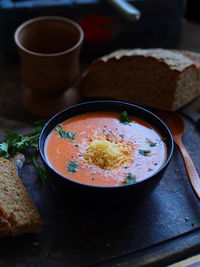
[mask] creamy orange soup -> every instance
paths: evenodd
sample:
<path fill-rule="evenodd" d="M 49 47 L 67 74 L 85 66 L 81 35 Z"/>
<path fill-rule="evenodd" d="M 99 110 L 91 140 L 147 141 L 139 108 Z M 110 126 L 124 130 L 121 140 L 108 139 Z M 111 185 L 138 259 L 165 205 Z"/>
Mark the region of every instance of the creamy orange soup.
<path fill-rule="evenodd" d="M 157 172 L 165 162 L 167 153 L 165 144 L 162 140 L 162 136 L 148 123 L 136 117 L 130 117 L 128 122 L 124 122 L 120 121 L 120 114 L 111 112 L 93 112 L 73 117 L 63 122 L 53 129 L 46 140 L 45 147 L 45 155 L 49 163 L 57 172 L 70 179 L 81 183 L 99 186 L 120 186 L 130 183 L 134 183 L 143 180 Z"/>

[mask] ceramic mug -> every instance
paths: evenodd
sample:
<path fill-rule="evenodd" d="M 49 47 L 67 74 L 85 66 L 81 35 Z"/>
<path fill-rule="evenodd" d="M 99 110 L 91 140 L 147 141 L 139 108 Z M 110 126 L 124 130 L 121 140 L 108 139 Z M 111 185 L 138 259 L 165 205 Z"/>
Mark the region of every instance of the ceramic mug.
<path fill-rule="evenodd" d="M 14 38 L 18 49 L 21 63 L 21 73 L 23 81 L 26 86 L 26 89 L 24 93 L 24 104 L 28 110 L 35 114 L 45 116 L 51 115 L 73 103 L 73 92 L 72 94 L 66 91 L 78 78 L 80 70 L 79 65 L 79 55 L 84 36 L 83 32 L 80 26 L 73 21 L 66 18 L 54 16 L 46 16 L 42 17 L 38 17 L 25 22 L 19 26 L 15 32 Z"/>

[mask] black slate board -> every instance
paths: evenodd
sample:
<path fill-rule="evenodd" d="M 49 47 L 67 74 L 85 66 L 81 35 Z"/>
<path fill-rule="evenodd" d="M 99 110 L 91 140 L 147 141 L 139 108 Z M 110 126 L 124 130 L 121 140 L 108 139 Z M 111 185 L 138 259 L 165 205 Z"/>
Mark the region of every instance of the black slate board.
<path fill-rule="evenodd" d="M 191 237 L 197 232 L 199 237 L 195 237 L 195 244 L 200 245 L 200 205 L 193 193 L 190 186 L 179 151 L 175 148 L 173 158 L 163 178 L 153 193 L 141 203 L 133 203 L 133 207 L 122 207 L 117 211 L 101 213 L 97 210 L 93 212 L 88 212 L 74 209 L 56 193 L 53 189 L 41 185 L 33 167 L 29 165 L 25 165 L 20 175 L 24 184 L 32 197 L 41 215 L 43 223 L 38 236 L 32 235 L 27 235 L 13 239 L 9 238 L 5 238 L 0 241 L 0 266 L 31 266 L 44 267 L 65 266 L 69 267 L 74 266 L 114 266 L 121 264 L 120 266 L 147 266 L 158 257 L 158 253 L 162 254 L 162 249 L 163 244 L 170 244 L 170 251 L 165 252 L 166 258 L 170 252 L 173 257 L 173 247 L 176 252 L 176 242 L 179 242 L 179 250 L 187 251 L 187 241 L 182 238 L 186 235 Z M 183 142 L 191 155 L 198 172 L 200 175 L 200 134 L 189 120 L 185 119 L 186 127 L 186 132 L 183 138 Z M 134 255 L 137 255 L 137 260 L 133 261 Z M 154 266 L 164 266 L 156 263 Z M 192 252 L 188 245 L 188 251 Z M 190 220 L 185 220 L 187 216 Z M 155 251 L 155 246 L 157 249 L 157 254 Z M 168 262 L 172 261 L 171 257 Z M 172 240 L 175 244 L 171 244 Z"/>

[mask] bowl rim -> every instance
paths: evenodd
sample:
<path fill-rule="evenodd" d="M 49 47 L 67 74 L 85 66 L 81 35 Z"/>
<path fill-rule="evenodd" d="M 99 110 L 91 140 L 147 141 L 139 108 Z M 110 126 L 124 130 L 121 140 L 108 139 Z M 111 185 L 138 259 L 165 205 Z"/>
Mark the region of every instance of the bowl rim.
<path fill-rule="evenodd" d="M 80 103 L 69 107 L 57 113 L 48 120 L 44 126 L 40 134 L 38 147 L 39 145 L 39 152 L 41 157 L 43 161 L 48 167 L 51 171 L 67 181 L 77 185 L 82 186 L 86 188 L 103 189 L 108 190 L 112 189 L 113 190 L 121 188 L 126 188 L 131 186 L 135 186 L 143 183 L 153 178 L 160 173 L 166 168 L 170 161 L 172 157 L 174 149 L 174 143 L 173 138 L 171 132 L 166 124 L 156 115 L 152 112 L 138 105 L 136 105 L 132 103 L 116 100 L 97 100 L 93 101 L 89 101 Z M 53 168 L 48 161 L 45 156 L 45 153 L 43 153 L 42 146 L 42 138 L 47 127 L 58 117 L 62 114 L 72 109 L 76 109 L 77 108 L 95 104 L 95 103 L 101 105 L 105 104 L 105 103 L 113 105 L 120 105 L 120 104 L 124 105 L 128 105 L 130 108 L 133 107 L 147 113 L 151 116 L 152 116 L 162 124 L 165 128 L 167 130 L 171 146 L 171 149 L 168 154 L 166 160 L 160 169 L 156 172 L 144 179 L 135 183 L 121 185 L 119 186 L 100 186 L 89 184 L 81 183 L 67 177 L 63 175 Z M 43 143 L 44 147 L 45 143 L 47 137 L 50 132 L 51 131 L 49 131 Z M 71 118 L 79 115 L 76 115 L 68 117 Z M 85 113 L 91 113 L 89 111 Z M 91 112 L 95 112 L 95 111 L 96 110 L 92 111 Z"/>

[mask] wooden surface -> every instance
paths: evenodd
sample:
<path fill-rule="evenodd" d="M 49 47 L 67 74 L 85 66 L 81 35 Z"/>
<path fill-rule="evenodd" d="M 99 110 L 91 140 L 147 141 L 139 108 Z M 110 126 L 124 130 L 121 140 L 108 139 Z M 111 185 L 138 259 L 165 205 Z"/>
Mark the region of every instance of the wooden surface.
<path fill-rule="evenodd" d="M 6 267 L 17 266 L 21 267 L 30 266 L 44 267 L 49 266 L 53 267 L 62 266 L 74 267 L 79 266 L 116 266 L 117 262 L 121 264 L 120 266 L 143 266 L 146 250 L 152 251 L 156 245 L 158 247 L 173 240 L 178 242 L 180 237 L 191 234 L 198 230 L 199 238 L 195 248 L 200 247 L 200 223 L 199 219 L 200 215 L 199 202 L 196 198 L 190 186 L 180 153 L 176 148 L 173 158 L 165 174 L 160 183 L 152 194 L 145 200 L 138 203 L 128 203 L 117 210 L 106 212 L 99 212 L 99 210 L 88 211 L 75 208 L 62 197 L 54 190 L 46 186 L 41 185 L 35 171 L 31 165 L 25 165 L 20 174 L 23 182 L 38 208 L 42 218 L 43 223 L 38 236 L 37 235 L 14 238 L 15 239 L 5 238 L 0 241 L 0 254 L 2 262 L 1 266 Z M 200 154 L 198 149 L 199 143 L 200 133 L 192 123 L 187 119 L 185 120 L 187 130 L 183 137 L 183 141 L 191 155 L 198 172 L 200 172 Z M 176 256 L 173 249 L 168 249 L 167 254 L 163 249 L 159 254 L 160 267 L 166 261 L 166 257 L 170 252 L 172 257 L 168 260 L 167 264 L 176 260 Z M 146 259 L 146 264 L 151 261 L 151 266 L 156 266 L 155 255 Z M 182 250 L 186 250 L 187 241 L 180 244 Z M 194 253 L 194 249 L 189 252 Z"/>
<path fill-rule="evenodd" d="M 190 155 L 185 147 L 182 142 L 182 135 L 179 135 L 174 137 L 175 144 L 178 146 L 179 150 L 180 151 L 184 161 L 185 166 L 189 181 L 190 181 L 192 188 L 197 198 L 200 200 L 200 178 L 197 172 Z"/>
<path fill-rule="evenodd" d="M 172 265 L 168 266 L 171 267 L 187 267 L 185 266 L 192 267 L 196 267 L 200 266 L 200 255 L 195 255 L 197 256 L 194 256 L 188 259 L 182 261 L 178 263 L 176 263 Z M 191 264 L 197 264 L 192 266 L 191 265 Z"/>
<path fill-rule="evenodd" d="M 153 194 L 143 203 L 134 203 L 132 209 L 125 208 L 117 213 L 102 215 L 97 211 L 89 215 L 84 211 L 74 210 L 52 190 L 45 186 L 41 185 L 34 169 L 26 164 L 21 174 L 22 179 L 42 215 L 43 223 L 38 236 L 25 236 L 12 239 L 7 238 L 0 241 L 0 266 L 15 266 L 19 267 L 30 266 L 44 267 L 49 266 L 109 266 L 148 266 L 151 262 L 151 266 L 163 266 L 200 252 L 200 224 L 199 220 L 200 214 L 199 203 L 196 199 L 190 187 L 180 154 L 175 148 L 174 157 L 163 179 Z M 22 128 L 38 118 L 26 111 L 22 104 L 22 88 L 18 65 L 8 65 L 0 63 L 0 129 L 6 131 Z M 200 24 L 184 21 L 182 40 L 179 48 L 200 52 Z M 187 131 L 183 138 L 183 142 L 191 155 L 198 172 L 200 173 L 199 133 L 191 122 L 187 120 Z M 189 107 L 196 111 L 200 110 L 200 100 L 197 100 Z M 189 217 L 188 222 L 184 217 Z"/>

